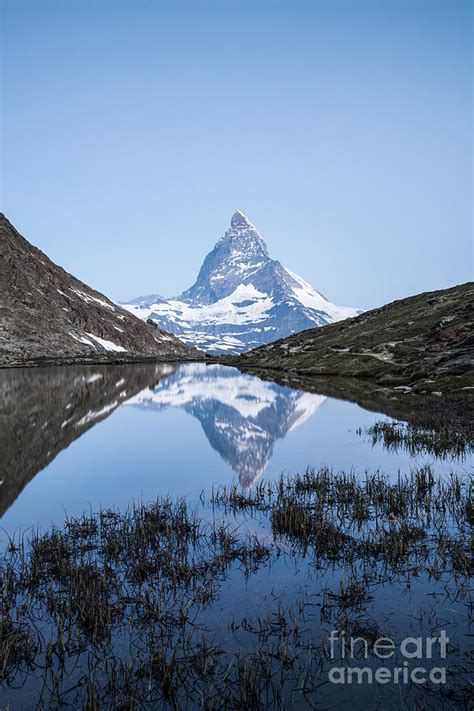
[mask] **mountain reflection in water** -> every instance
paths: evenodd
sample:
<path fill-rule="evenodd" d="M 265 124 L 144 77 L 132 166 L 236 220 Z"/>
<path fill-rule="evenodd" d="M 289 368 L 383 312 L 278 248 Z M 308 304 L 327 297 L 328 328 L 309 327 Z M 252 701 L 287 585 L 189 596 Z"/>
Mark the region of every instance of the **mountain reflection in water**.
<path fill-rule="evenodd" d="M 315 413 L 325 400 L 323 396 L 301 392 L 269 382 L 265 382 L 254 376 L 243 374 L 235 369 L 219 365 L 203 366 L 198 364 L 184 365 L 154 386 L 147 388 L 128 400 L 125 404 L 158 411 L 171 407 L 180 407 L 198 419 L 210 444 L 231 467 L 237 473 L 241 486 L 248 487 L 263 473 L 271 459 L 275 441 L 283 438 Z"/>
<path fill-rule="evenodd" d="M 172 407 L 181 408 L 198 419 L 210 444 L 238 475 L 241 484 L 247 488 L 263 472 L 271 459 L 275 441 L 284 437 L 313 414 L 326 399 L 322 396 L 306 393 L 261 380 L 225 366 L 149 364 L 122 366 L 88 366 L 1 370 L 0 376 L 0 516 L 8 509 L 31 479 L 76 439 L 123 404 L 159 411 Z"/>

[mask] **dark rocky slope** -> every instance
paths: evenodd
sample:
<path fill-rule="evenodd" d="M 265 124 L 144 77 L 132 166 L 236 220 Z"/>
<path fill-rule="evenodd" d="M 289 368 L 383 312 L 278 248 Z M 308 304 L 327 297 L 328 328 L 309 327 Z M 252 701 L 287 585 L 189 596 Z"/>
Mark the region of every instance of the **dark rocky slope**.
<path fill-rule="evenodd" d="M 428 398 L 439 406 L 430 406 L 430 412 L 441 411 L 445 400 L 456 404 L 454 411 L 462 414 L 474 396 L 474 283 L 467 283 L 449 289 L 426 293 L 400 300 L 350 319 L 316 329 L 311 329 L 253 350 L 236 358 L 228 358 L 226 362 L 287 384 L 325 394 L 353 391 L 352 399 L 362 403 L 370 400 L 375 408 L 380 406 L 380 400 L 396 402 L 397 410 L 406 410 L 408 395 L 418 402 L 416 409 Z"/>
<path fill-rule="evenodd" d="M 52 262 L 49 258 L 20 235 L 4 215 L 0 213 L 0 366 L 15 366 L 76 363 L 124 362 L 142 360 L 199 359 L 199 352 L 188 347 L 175 336 L 146 323 L 119 307 L 102 294 L 92 289 Z"/>

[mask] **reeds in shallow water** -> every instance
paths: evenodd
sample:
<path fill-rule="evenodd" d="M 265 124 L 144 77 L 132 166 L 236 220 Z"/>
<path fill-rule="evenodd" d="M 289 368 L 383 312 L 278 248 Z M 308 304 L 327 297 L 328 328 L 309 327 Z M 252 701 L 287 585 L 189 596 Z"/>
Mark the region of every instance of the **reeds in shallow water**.
<path fill-rule="evenodd" d="M 396 608 L 409 586 L 423 584 L 435 596 L 419 614 L 433 627 L 437 600 L 442 600 L 444 619 L 448 605 L 458 610 L 452 629 L 459 625 L 459 609 L 468 616 L 473 612 L 468 603 L 470 501 L 467 481 L 457 476 L 439 481 L 426 466 L 393 482 L 379 473 L 359 479 L 352 473 L 335 473 L 326 468 L 271 482 L 262 482 L 250 492 L 227 486 L 213 491 L 211 499 L 214 517 L 209 520 L 206 505 L 193 510 L 182 500 L 161 499 L 148 505 L 138 505 L 123 513 L 105 510 L 66 521 L 65 525 L 10 545 L 4 554 L 0 656 L 3 696 L 15 708 L 34 698 L 30 708 L 142 709 L 170 708 L 241 709 L 287 708 L 295 704 L 310 708 L 322 703 L 322 689 L 328 692 L 327 703 L 335 700 L 327 686 L 326 625 L 355 634 L 371 643 L 386 629 L 390 603 Z M 444 694 L 451 707 L 468 703 L 463 642 L 455 655 L 456 669 Z M 431 689 L 408 689 L 410 708 L 430 700 Z M 295 566 L 294 588 L 279 589 L 280 576 L 291 566 Z M 248 587 L 254 582 L 261 612 L 257 613 Z"/>
<path fill-rule="evenodd" d="M 404 449 L 412 456 L 423 454 L 429 454 L 441 459 L 457 459 L 461 461 L 474 452 L 474 443 L 471 432 L 446 426 L 437 422 L 431 427 L 405 422 L 395 422 L 384 420 L 380 420 L 370 427 L 356 430 L 357 434 L 371 438 L 373 445 L 380 443 L 389 451 L 396 452 Z"/>

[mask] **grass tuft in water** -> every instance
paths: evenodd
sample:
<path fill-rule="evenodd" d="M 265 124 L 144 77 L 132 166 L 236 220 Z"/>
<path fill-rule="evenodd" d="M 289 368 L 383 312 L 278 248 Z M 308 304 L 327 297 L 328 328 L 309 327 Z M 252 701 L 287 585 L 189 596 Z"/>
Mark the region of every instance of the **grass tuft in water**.
<path fill-rule="evenodd" d="M 463 460 L 474 452 L 474 442 L 469 432 L 444 426 L 437 423 L 431 427 L 423 426 L 411 423 L 380 420 L 370 427 L 356 430 L 357 434 L 371 438 L 373 446 L 381 442 L 388 451 L 395 452 L 406 450 L 412 456 L 423 454 L 429 454 L 444 460 L 450 458 Z"/>

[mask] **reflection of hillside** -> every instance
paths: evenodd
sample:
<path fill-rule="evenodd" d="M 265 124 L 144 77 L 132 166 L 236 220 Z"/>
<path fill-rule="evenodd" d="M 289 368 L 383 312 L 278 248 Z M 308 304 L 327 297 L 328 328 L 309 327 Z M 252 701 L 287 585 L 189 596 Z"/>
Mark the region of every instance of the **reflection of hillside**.
<path fill-rule="evenodd" d="M 244 374 L 255 376 L 267 382 L 295 389 L 301 389 L 308 393 L 317 393 L 327 397 L 355 403 L 365 410 L 382 414 L 395 419 L 402 420 L 429 428 L 438 425 L 442 430 L 447 422 L 452 427 L 464 432 L 470 437 L 474 437 L 474 398 L 469 393 L 460 398 L 453 396 L 440 397 L 429 394 L 411 392 L 408 397 L 406 391 L 365 378 L 315 376 L 289 371 L 268 368 L 242 367 L 238 369 Z"/>
<path fill-rule="evenodd" d="M 98 422 L 104 419 L 123 402 L 148 386 L 156 386 L 162 376 L 173 371 L 174 367 L 150 365 L 118 366 L 109 365 L 26 369 L 0 370 L 0 516 L 11 505 L 28 482 L 55 458 L 57 454 Z"/>
<path fill-rule="evenodd" d="M 315 412 L 326 398 L 317 395 L 309 394 L 264 381 L 224 366 L 205 366 L 197 365 L 184 365 L 152 389 L 148 388 L 131 399 L 126 403 L 158 410 L 168 407 L 181 407 L 199 420 L 210 444 L 234 470 L 243 486 L 250 486 L 265 469 L 271 459 L 275 441 L 284 438 L 289 431 L 297 427 Z"/>

